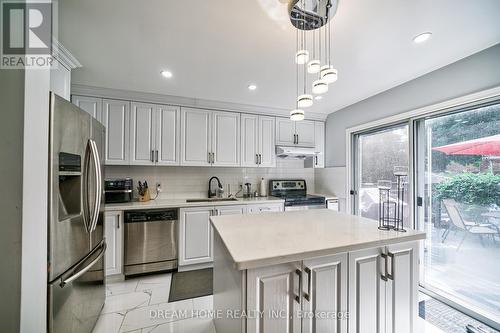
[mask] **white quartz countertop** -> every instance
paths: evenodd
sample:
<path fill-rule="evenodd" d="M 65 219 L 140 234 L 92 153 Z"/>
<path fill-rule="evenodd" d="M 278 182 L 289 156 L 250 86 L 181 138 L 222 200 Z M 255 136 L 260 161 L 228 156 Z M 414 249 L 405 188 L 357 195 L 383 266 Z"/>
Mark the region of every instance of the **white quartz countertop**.
<path fill-rule="evenodd" d="M 105 204 L 105 211 L 113 211 L 132 210 L 145 209 L 168 208 L 177 208 L 215 206 L 242 205 L 255 204 L 280 203 L 284 203 L 285 200 L 274 197 L 256 197 L 252 198 L 238 198 L 234 201 L 189 202 L 185 201 L 188 199 L 161 199 L 151 200 L 147 202 L 142 202 L 134 201 L 126 203 Z"/>
<path fill-rule="evenodd" d="M 221 238 L 236 265 L 236 268 L 240 270 L 296 261 L 322 256 L 402 242 L 418 240 L 426 238 L 424 232 L 410 230 L 406 232 L 386 231 L 378 230 L 378 225 L 376 221 L 356 216 L 325 209 L 302 211 L 292 211 L 281 213 L 268 213 L 253 215 L 238 215 L 214 216 L 210 218 L 213 226 Z"/>

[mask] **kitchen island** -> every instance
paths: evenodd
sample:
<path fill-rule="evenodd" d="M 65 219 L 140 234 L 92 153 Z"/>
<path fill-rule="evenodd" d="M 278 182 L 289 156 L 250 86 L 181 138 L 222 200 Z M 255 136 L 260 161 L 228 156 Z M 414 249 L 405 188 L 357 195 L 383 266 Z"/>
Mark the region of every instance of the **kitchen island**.
<path fill-rule="evenodd" d="M 329 332 L 416 332 L 419 241 L 425 238 L 425 233 L 411 230 L 404 232 L 378 230 L 376 221 L 323 209 L 254 215 L 215 216 L 210 218 L 214 229 L 214 310 L 217 333 Z"/>

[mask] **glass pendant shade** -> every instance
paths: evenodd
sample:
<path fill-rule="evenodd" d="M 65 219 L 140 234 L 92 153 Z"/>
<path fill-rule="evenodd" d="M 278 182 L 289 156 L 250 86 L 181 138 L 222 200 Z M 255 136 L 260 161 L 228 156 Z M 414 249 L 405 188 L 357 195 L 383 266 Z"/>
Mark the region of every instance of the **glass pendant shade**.
<path fill-rule="evenodd" d="M 304 111 L 299 109 L 295 109 L 295 110 L 290 111 L 290 119 L 294 121 L 299 121 L 304 119 Z"/>
<path fill-rule="evenodd" d="M 313 105 L 313 96 L 309 94 L 304 94 L 297 97 L 297 106 L 300 108 L 304 108 L 309 107 Z"/>
<path fill-rule="evenodd" d="M 312 74 L 317 73 L 320 71 L 321 65 L 319 60 L 312 60 L 308 62 L 307 69 L 308 73 Z"/>
<path fill-rule="evenodd" d="M 336 69 L 335 69 L 331 66 L 326 65 L 326 66 L 321 67 L 320 77 L 327 83 L 329 84 L 334 82 L 337 81 L 338 77 L 338 73 Z"/>
<path fill-rule="evenodd" d="M 304 64 L 308 62 L 309 58 L 309 53 L 308 51 L 303 49 L 304 50 L 299 50 L 296 54 L 296 63 L 299 64 Z"/>
<path fill-rule="evenodd" d="M 312 91 L 315 94 L 322 94 L 327 92 L 328 90 L 328 84 L 322 79 L 320 79 L 313 82 Z"/>

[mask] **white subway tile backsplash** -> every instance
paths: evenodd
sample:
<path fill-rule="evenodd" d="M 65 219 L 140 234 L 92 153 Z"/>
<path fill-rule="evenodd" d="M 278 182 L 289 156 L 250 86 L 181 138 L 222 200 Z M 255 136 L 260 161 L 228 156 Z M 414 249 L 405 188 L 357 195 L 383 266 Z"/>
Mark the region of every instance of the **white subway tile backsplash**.
<path fill-rule="evenodd" d="M 105 177 L 108 179 L 130 177 L 134 180 L 134 188 L 138 181 L 147 181 L 154 197 L 155 192 L 154 189 L 156 183 L 161 183 L 163 190 L 159 197 L 163 199 L 192 198 L 206 197 L 209 177 L 218 176 L 224 186 L 224 191 L 229 183 L 233 194 L 238 190 L 238 184 L 248 182 L 252 184 L 252 189 L 257 191 L 262 177 L 266 180 L 277 178 L 290 178 L 305 179 L 308 187 L 308 192 L 314 192 L 315 180 L 315 171 L 311 168 L 304 168 L 304 162 L 300 160 L 282 160 L 278 159 L 276 168 L 239 168 L 215 167 L 160 166 L 156 167 L 150 166 L 105 166 Z"/>

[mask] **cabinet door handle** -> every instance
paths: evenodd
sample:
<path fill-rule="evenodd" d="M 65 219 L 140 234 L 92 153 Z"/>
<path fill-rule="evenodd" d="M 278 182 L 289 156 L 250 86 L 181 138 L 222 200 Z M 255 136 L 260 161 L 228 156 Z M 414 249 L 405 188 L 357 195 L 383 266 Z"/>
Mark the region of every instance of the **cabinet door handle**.
<path fill-rule="evenodd" d="M 255 154 L 255 164 L 258 164 L 258 154 Z"/>
<path fill-rule="evenodd" d="M 209 151 L 207 154 L 208 157 L 207 157 L 209 165 L 211 162 L 211 154 Z"/>
<path fill-rule="evenodd" d="M 159 160 L 159 151 L 157 150 L 155 151 L 156 153 L 155 161 L 158 162 Z"/>
<path fill-rule="evenodd" d="M 118 216 L 117 221 L 117 229 L 121 228 L 120 227 L 120 216 Z"/>
<path fill-rule="evenodd" d="M 301 270 L 297 269 L 296 268 L 295 273 L 299 279 L 299 286 L 298 291 L 299 289 L 299 295 L 295 294 L 294 297 L 296 302 L 300 304 L 301 303 L 300 301 L 301 297 L 300 296 L 302 289 L 302 274 Z M 295 284 L 294 285 L 295 287 Z"/>
<path fill-rule="evenodd" d="M 297 140 L 296 139 L 296 144 L 299 144 L 299 134 L 296 134 Z"/>
<path fill-rule="evenodd" d="M 394 273 L 395 257 L 393 253 L 389 252 L 388 251 L 386 260 L 391 259 L 390 268 L 391 268 L 391 272 L 389 275 L 388 271 L 386 274 L 387 278 L 394 281 Z M 386 267 L 388 266 L 386 263 Z M 386 270 L 387 272 L 387 267 Z"/>
<path fill-rule="evenodd" d="M 388 276 L 387 278 L 388 273 L 388 269 L 387 256 L 385 253 L 381 253 L 380 255 L 381 257 L 384 261 L 384 271 L 381 275 L 381 279 L 384 281 L 388 281 Z"/>
<path fill-rule="evenodd" d="M 258 163 L 259 165 L 262 164 L 262 159 L 261 154 L 258 154 Z"/>
<path fill-rule="evenodd" d="M 154 162 L 154 150 L 151 150 L 150 158 L 151 162 Z"/>
<path fill-rule="evenodd" d="M 312 283 L 312 270 L 307 267 L 305 267 L 304 270 L 307 273 L 308 277 L 308 282 L 307 293 L 304 294 L 304 298 L 308 301 L 310 301 L 311 300 L 310 295 L 311 295 Z"/>
<path fill-rule="evenodd" d="M 215 162 L 215 154 L 216 153 L 212 152 L 212 164 L 216 163 Z"/>
<path fill-rule="evenodd" d="M 318 157 L 316 154 L 315 159 L 315 164 L 317 167 L 318 163 Z"/>

